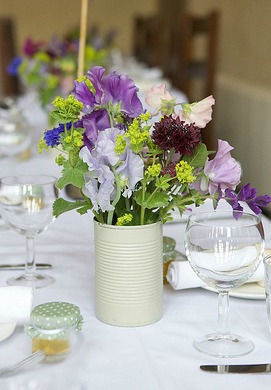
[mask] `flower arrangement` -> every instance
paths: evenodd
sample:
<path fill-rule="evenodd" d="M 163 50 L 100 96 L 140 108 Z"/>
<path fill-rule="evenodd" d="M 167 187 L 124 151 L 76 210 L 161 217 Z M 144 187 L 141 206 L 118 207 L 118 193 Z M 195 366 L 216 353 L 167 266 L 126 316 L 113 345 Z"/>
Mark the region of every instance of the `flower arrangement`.
<path fill-rule="evenodd" d="M 44 109 L 57 95 L 67 96 L 72 89 L 74 80 L 76 76 L 78 58 L 79 42 L 78 38 L 68 38 L 63 40 L 57 39 L 52 39 L 49 43 L 43 42 L 36 42 L 31 39 L 27 39 L 23 47 L 23 56 L 15 57 L 9 65 L 7 70 L 10 75 L 18 75 L 24 85 L 28 87 L 36 89 L 40 100 L 41 105 Z M 95 37 L 93 44 L 88 43 L 85 47 L 85 72 L 90 66 L 99 65 L 105 65 L 108 54 L 106 48 L 102 46 L 102 42 Z"/>
<path fill-rule="evenodd" d="M 246 201 L 252 210 L 258 214 L 271 200 L 269 195 L 257 196 L 256 189 L 247 184 L 236 194 L 235 189 L 240 182 L 241 168 L 239 164 L 231 155 L 232 148 L 227 141 L 218 140 L 218 150 L 212 159 L 205 145 L 201 140 L 201 131 L 211 119 L 214 98 L 210 96 L 197 103 L 177 103 L 167 90 L 165 84 L 153 87 L 147 92 L 145 101 L 151 107 L 152 113 L 146 111 L 137 95 L 138 89 L 128 75 L 121 75 L 114 72 L 106 74 L 103 67 L 92 67 L 82 80 L 75 80 L 73 92 L 66 98 L 57 97 L 53 103 L 54 108 L 50 115 L 60 124 L 55 128 L 45 131 L 39 145 L 41 151 L 50 148 L 60 150 L 56 161 L 63 169 L 57 184 L 60 190 L 70 183 L 81 190 L 82 200 L 71 202 L 60 198 L 56 200 L 53 211 L 55 216 L 75 208 L 81 214 L 92 211 L 97 221 L 107 224 L 120 225 L 141 225 L 153 223 L 160 220 L 165 222 L 171 219 L 171 210 L 178 209 L 181 215 L 191 204 L 200 205 L 208 198 L 213 198 L 214 209 L 222 198 L 232 205 L 233 211 L 242 209 L 239 201 Z"/>

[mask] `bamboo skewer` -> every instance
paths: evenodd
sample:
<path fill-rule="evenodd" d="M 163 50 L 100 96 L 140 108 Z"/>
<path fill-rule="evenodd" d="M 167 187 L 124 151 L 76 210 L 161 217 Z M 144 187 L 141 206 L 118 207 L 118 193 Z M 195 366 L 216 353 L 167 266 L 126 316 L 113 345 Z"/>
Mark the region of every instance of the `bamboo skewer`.
<path fill-rule="evenodd" d="M 85 47 L 86 42 L 87 24 L 88 4 L 88 0 L 81 0 L 81 9 L 80 30 L 79 50 L 78 55 L 78 63 L 77 76 L 78 78 L 83 76 L 84 74 L 84 67 Z"/>

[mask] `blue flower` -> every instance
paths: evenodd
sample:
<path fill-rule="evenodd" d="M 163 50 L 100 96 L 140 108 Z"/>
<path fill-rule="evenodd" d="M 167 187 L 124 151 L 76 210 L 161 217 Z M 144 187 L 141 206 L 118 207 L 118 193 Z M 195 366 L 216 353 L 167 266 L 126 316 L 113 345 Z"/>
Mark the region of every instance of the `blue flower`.
<path fill-rule="evenodd" d="M 10 74 L 12 76 L 16 76 L 18 73 L 18 69 L 22 62 L 23 61 L 21 57 L 15 57 L 8 66 L 7 69 L 8 74 Z"/>
<path fill-rule="evenodd" d="M 44 139 L 46 143 L 46 145 L 50 147 L 54 147 L 60 144 L 60 134 L 64 132 L 64 125 L 60 123 L 59 127 L 56 127 L 50 130 L 45 131 L 44 134 Z M 71 122 L 70 122 L 66 124 L 68 131 L 71 127 Z"/>

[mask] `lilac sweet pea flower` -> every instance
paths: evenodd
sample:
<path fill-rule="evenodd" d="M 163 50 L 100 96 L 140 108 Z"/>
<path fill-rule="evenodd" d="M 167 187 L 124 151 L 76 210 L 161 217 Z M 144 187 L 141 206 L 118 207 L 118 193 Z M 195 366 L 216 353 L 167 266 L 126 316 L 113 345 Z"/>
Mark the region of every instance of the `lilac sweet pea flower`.
<path fill-rule="evenodd" d="M 114 189 L 114 181 L 108 179 L 99 184 L 96 178 L 88 177 L 87 173 L 85 176 L 86 183 L 82 190 L 85 195 L 90 198 L 94 210 L 97 211 L 100 209 L 104 212 L 107 211 L 114 210 L 114 207 L 110 204 L 111 199 L 111 195 Z"/>
<path fill-rule="evenodd" d="M 98 134 L 97 140 L 94 148 L 90 151 L 86 146 L 81 149 L 79 156 L 88 166 L 89 172 L 85 176 L 85 184 L 82 190 L 85 195 L 91 199 L 95 212 L 100 208 L 103 212 L 108 211 L 113 209 L 110 202 L 113 200 L 116 192 L 115 183 L 115 177 L 111 167 L 116 167 L 116 174 L 119 176 L 124 188 L 123 197 L 130 197 L 135 186 L 143 177 L 144 164 L 141 158 L 130 150 L 126 149 L 121 155 L 116 155 L 115 150 L 117 135 L 124 135 L 125 131 L 115 128 L 108 128 Z"/>
<path fill-rule="evenodd" d="M 230 151 L 234 149 L 231 147 L 227 141 L 218 140 L 218 149 L 216 154 L 213 160 L 207 160 L 204 169 L 205 174 L 209 180 L 208 185 L 210 194 L 214 195 L 219 186 L 221 190 L 225 190 L 227 188 L 234 190 L 240 181 L 241 173 L 241 168 L 239 163 L 231 156 Z"/>
<path fill-rule="evenodd" d="M 143 179 L 144 175 L 143 172 L 144 168 L 144 164 L 142 159 L 137 155 L 132 152 L 131 150 L 127 150 L 126 153 L 125 160 L 124 164 L 119 167 L 118 167 L 116 171 L 118 175 L 120 175 L 122 181 L 126 182 L 125 186 L 126 190 L 123 192 L 123 196 L 126 197 L 130 198 L 132 194 L 132 192 L 138 182 Z"/>

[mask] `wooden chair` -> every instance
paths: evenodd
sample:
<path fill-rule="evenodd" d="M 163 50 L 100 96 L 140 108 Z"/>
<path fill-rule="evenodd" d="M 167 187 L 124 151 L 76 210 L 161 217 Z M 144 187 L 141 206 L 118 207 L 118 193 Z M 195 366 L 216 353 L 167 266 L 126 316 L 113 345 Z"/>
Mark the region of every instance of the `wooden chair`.
<path fill-rule="evenodd" d="M 0 17 L 0 94 L 2 97 L 9 96 L 13 96 L 19 94 L 19 85 L 18 80 L 15 76 L 10 76 L 7 72 L 7 67 L 12 59 L 15 55 L 14 27 L 13 21 L 11 19 L 5 18 Z"/>
<path fill-rule="evenodd" d="M 184 92 L 187 96 L 189 101 L 198 101 L 205 97 L 215 94 L 215 84 L 216 66 L 218 42 L 219 14 L 215 10 L 209 14 L 205 16 L 185 15 L 181 16 L 180 28 L 177 32 L 178 36 L 176 40 L 172 39 L 176 46 L 172 49 L 171 72 L 170 77 L 174 86 Z M 203 131 L 203 142 L 205 142 L 210 151 L 216 148 L 213 132 L 213 127 L 214 121 L 212 120 Z"/>
<path fill-rule="evenodd" d="M 177 61 L 175 58 L 175 68 L 172 77 L 173 84 L 187 95 L 189 99 L 195 99 L 199 100 L 204 97 L 214 93 L 215 81 L 216 64 L 218 40 L 219 13 L 214 11 L 206 16 L 182 15 L 180 25 L 178 44 L 175 49 L 179 53 Z M 193 80 L 203 80 L 203 86 L 201 95 L 193 96 Z M 199 37 L 201 40 L 202 48 L 201 58 L 198 58 L 197 53 L 197 44 Z"/>
<path fill-rule="evenodd" d="M 158 15 L 151 15 L 149 16 L 139 16 L 135 17 L 134 21 L 133 32 L 133 53 L 138 60 L 146 64 L 151 67 L 159 65 L 160 51 L 161 30 L 160 25 L 160 19 Z"/>

